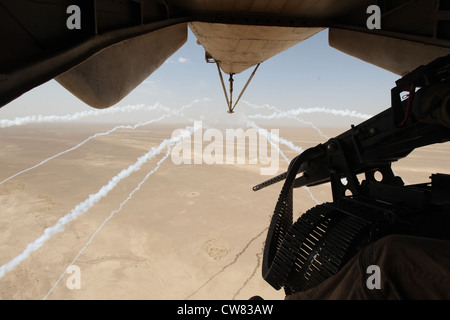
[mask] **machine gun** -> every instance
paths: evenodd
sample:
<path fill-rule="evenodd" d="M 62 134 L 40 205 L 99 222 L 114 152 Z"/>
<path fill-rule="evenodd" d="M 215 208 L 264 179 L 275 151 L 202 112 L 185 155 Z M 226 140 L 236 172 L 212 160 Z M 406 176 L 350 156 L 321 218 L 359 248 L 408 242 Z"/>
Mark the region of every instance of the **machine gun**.
<path fill-rule="evenodd" d="M 401 178 L 395 175 L 391 166 L 393 162 L 405 157 L 417 148 L 450 140 L 450 56 L 446 56 L 420 67 L 397 81 L 391 92 L 391 104 L 390 108 L 322 144 L 306 150 L 292 160 L 286 172 L 254 187 L 254 192 L 281 181 L 285 181 L 278 199 L 270 225 L 265 246 L 262 269 L 264 279 L 277 290 L 283 287 L 287 294 L 303 291 L 316 286 L 339 271 L 347 261 L 363 247 L 388 234 L 407 234 L 444 239 L 450 239 L 450 175 L 440 173 L 431 175 L 431 182 L 406 186 Z M 319 205 L 309 210 L 293 224 L 293 189 L 305 186 L 310 187 L 331 182 L 333 201 Z M 361 182 L 357 177 L 361 174 L 365 175 Z M 408 91 L 407 99 L 401 96 Z"/>

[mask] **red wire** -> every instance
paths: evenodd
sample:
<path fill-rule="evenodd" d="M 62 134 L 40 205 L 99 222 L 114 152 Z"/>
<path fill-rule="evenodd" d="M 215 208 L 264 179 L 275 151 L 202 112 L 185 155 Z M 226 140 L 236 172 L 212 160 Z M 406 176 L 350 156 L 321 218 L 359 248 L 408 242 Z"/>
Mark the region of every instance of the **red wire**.
<path fill-rule="evenodd" d="M 412 102 L 414 98 L 415 90 L 416 89 L 414 85 L 412 83 L 409 89 L 409 95 L 408 99 L 407 106 L 404 118 L 401 123 L 398 124 L 398 127 L 401 127 L 405 125 L 410 115 L 412 106 Z M 407 89 L 406 87 L 405 90 Z"/>

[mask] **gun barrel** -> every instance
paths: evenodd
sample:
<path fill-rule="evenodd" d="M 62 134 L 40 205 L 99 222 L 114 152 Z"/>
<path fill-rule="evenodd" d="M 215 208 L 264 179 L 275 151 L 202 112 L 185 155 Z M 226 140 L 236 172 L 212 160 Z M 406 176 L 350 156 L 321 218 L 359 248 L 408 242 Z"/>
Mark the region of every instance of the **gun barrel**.
<path fill-rule="evenodd" d="M 253 191 L 257 191 L 269 186 L 278 182 L 285 180 L 287 176 L 288 172 L 285 172 L 268 180 L 257 185 L 253 187 Z"/>

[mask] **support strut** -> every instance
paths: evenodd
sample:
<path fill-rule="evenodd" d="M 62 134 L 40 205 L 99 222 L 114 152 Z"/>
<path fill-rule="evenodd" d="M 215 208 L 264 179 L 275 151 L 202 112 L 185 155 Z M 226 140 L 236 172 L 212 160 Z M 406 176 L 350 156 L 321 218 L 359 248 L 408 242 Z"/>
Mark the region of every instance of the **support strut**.
<path fill-rule="evenodd" d="M 232 107 L 233 103 L 232 99 L 233 89 L 233 84 L 234 80 L 233 77 L 234 73 L 230 73 L 229 80 L 229 86 L 230 98 L 229 96 L 230 101 L 228 113 L 233 113 L 233 109 L 235 109 Z"/>
<path fill-rule="evenodd" d="M 230 73 L 229 80 L 229 96 L 228 96 L 223 77 L 219 64 L 216 62 L 217 67 L 222 86 L 226 100 L 228 108 L 228 113 L 234 113 L 234 110 L 237 104 L 241 98 L 255 74 L 260 64 L 260 63 L 257 64 L 254 70 L 250 76 L 241 92 L 238 97 L 238 98 L 234 104 L 232 99 L 234 78 L 233 80 L 234 73 Z"/>
<path fill-rule="evenodd" d="M 219 75 L 223 89 L 229 111 L 228 112 L 232 111 L 231 110 L 230 104 L 228 96 L 224 82 L 221 70 L 220 69 L 219 64 L 216 62 L 217 67 Z"/>

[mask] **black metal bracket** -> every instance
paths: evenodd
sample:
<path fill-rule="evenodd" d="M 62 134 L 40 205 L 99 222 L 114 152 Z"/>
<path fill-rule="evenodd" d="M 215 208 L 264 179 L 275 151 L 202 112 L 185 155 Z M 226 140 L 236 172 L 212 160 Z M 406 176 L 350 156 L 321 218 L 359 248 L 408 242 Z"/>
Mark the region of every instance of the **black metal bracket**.
<path fill-rule="evenodd" d="M 438 59 L 426 66 L 422 66 L 396 82 L 396 87 L 391 90 L 392 106 L 386 110 L 343 133 L 323 144 L 313 147 L 321 152 L 314 152 L 300 167 L 301 176 L 295 178 L 293 187 L 312 186 L 331 182 L 333 197 L 335 201 L 351 194 L 353 196 L 366 195 L 370 193 L 368 186 L 376 182 L 389 186 L 403 186 L 403 180 L 394 174 L 391 167 L 391 163 L 407 156 L 415 149 L 423 146 L 450 141 L 450 55 Z M 254 187 L 255 191 L 267 186 L 286 179 L 286 172 L 280 175 Z M 402 101 L 400 95 L 405 90 L 411 91 L 408 99 Z M 357 174 L 365 174 L 365 179 L 361 183 L 358 179 Z M 383 177 L 377 180 L 375 176 L 376 171 Z M 343 182 L 344 177 L 348 182 Z"/>

